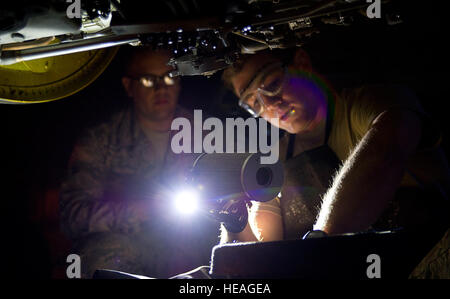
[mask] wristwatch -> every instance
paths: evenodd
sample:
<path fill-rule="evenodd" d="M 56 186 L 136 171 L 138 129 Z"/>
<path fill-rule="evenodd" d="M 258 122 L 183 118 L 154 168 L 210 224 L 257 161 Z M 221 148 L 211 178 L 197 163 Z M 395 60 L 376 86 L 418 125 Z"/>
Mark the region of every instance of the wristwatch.
<path fill-rule="evenodd" d="M 302 238 L 304 241 L 304 239 L 308 239 L 317 238 L 326 237 L 327 235 L 324 231 L 318 230 L 310 230 L 312 231 L 308 231 Z"/>

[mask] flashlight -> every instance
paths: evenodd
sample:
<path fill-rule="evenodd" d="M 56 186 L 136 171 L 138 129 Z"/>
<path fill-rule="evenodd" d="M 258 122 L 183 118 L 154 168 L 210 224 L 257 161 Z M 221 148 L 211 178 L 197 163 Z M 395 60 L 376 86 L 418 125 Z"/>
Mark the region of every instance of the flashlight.
<path fill-rule="evenodd" d="M 191 214 L 195 212 L 198 208 L 198 193 L 193 190 L 184 190 L 180 192 L 175 196 L 175 201 L 174 203 L 176 208 L 180 213 L 185 214 Z"/>

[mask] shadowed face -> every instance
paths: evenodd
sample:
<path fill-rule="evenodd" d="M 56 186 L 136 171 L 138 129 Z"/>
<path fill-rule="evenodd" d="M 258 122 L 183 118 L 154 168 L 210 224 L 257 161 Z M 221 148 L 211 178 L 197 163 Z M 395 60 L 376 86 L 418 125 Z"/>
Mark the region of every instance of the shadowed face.
<path fill-rule="evenodd" d="M 278 118 L 280 128 L 294 134 L 313 130 L 319 121 L 324 119 L 326 111 L 326 100 L 323 94 L 313 81 L 306 76 L 294 75 L 290 75 L 277 58 L 268 53 L 251 55 L 238 73 L 231 78 L 231 82 L 235 93 L 240 99 L 241 105 L 243 101 L 251 109 L 261 111 L 260 116 L 264 118 L 270 122 L 270 118 Z M 294 69 L 295 67 L 289 66 Z"/>
<path fill-rule="evenodd" d="M 180 88 L 179 79 L 174 79 L 170 83 L 166 76 L 165 81 L 164 76 L 174 69 L 167 65 L 169 58 L 168 54 L 164 52 L 157 52 L 149 51 L 135 54 L 128 68 L 127 76 L 122 77 L 122 81 L 128 95 L 133 99 L 136 110 L 142 117 L 153 121 L 164 120 L 172 118 L 177 104 Z M 154 83 L 152 87 L 152 85 L 150 81 Z M 147 79 L 154 78 L 155 80 Z"/>

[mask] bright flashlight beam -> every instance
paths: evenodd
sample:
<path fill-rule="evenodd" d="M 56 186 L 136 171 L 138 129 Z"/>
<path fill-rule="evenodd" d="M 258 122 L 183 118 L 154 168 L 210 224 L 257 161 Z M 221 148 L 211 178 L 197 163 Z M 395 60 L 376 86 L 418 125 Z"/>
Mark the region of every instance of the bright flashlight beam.
<path fill-rule="evenodd" d="M 178 194 L 175 198 L 175 205 L 178 211 L 184 214 L 190 214 L 197 210 L 198 202 L 198 197 L 196 193 L 192 191 L 183 191 Z"/>

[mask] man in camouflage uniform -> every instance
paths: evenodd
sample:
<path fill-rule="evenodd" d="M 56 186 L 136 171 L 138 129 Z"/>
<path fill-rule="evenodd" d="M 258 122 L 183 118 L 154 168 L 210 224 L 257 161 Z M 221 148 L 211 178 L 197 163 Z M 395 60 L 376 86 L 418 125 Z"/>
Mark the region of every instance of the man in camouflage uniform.
<path fill-rule="evenodd" d="M 68 174 L 60 189 L 60 208 L 62 229 L 74 242 L 73 253 L 80 254 L 82 277 L 90 278 L 96 269 L 109 269 L 161 278 L 168 277 L 208 263 L 212 246 L 218 242 L 218 225 L 210 220 L 193 217 L 181 217 L 174 212 L 172 200 L 183 179 L 192 159 L 189 155 L 173 153 L 169 147 L 171 136 L 170 128 L 173 119 L 177 117 L 192 119 L 190 113 L 177 105 L 180 88 L 178 80 L 167 76 L 171 69 L 167 64 L 168 53 L 143 49 L 136 50 L 127 65 L 126 75 L 122 79 L 123 86 L 133 103 L 130 107 L 112 116 L 111 120 L 89 130 L 77 143 L 70 160 Z"/>

